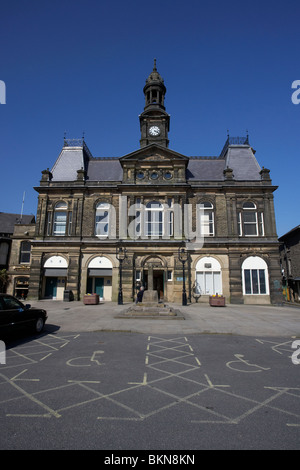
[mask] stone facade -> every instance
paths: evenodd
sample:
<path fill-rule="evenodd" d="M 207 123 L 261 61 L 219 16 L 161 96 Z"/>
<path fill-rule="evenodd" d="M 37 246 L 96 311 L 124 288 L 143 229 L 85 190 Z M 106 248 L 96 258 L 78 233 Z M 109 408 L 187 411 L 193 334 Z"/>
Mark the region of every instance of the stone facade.
<path fill-rule="evenodd" d="M 299 302 L 300 300 L 300 226 L 298 225 L 283 236 L 279 238 L 280 246 L 280 260 L 283 278 L 283 284 L 285 288 L 285 295 L 287 300 Z"/>
<path fill-rule="evenodd" d="M 9 279 L 9 283 L 7 287 L 7 293 L 14 295 L 21 300 L 25 300 L 28 296 L 29 282 L 31 270 L 30 268 L 31 262 L 31 244 L 35 234 L 35 223 L 27 224 L 23 224 L 19 223 L 14 226 L 14 231 L 12 237 L 12 241 L 8 273 Z"/>
<path fill-rule="evenodd" d="M 120 289 L 120 274 L 124 302 L 133 301 L 140 285 L 152 284 L 160 299 L 169 302 L 181 302 L 185 283 L 188 301 L 208 302 L 210 295 L 225 295 L 227 303 L 275 303 L 281 301 L 280 273 L 273 196 L 276 187 L 272 185 L 269 170 L 260 167 L 247 138 L 228 138 L 220 155 L 215 157 L 188 157 L 169 149 L 169 117 L 164 106 L 166 87 L 155 65 L 144 86 L 145 106 L 140 118 L 141 139 L 139 149 L 120 158 L 94 158 L 83 139 L 77 141 L 65 140 L 62 150 L 51 171 L 44 169 L 39 186 L 35 188 L 39 195 L 35 233 L 32 241 L 29 296 L 33 298 L 62 298 L 64 290 L 72 290 L 75 299 L 82 299 L 86 293 L 97 293 L 106 301 L 118 301 Z M 120 261 L 119 249 L 126 250 L 125 259 Z"/>

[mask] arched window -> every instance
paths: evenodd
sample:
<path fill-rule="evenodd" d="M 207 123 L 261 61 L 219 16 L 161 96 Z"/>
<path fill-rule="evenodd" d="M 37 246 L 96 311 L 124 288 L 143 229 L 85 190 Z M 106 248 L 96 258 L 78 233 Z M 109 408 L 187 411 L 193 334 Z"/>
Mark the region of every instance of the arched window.
<path fill-rule="evenodd" d="M 53 222 L 53 235 L 58 236 L 62 236 L 66 234 L 67 220 L 67 203 L 63 201 L 59 202 L 55 205 L 55 206 Z"/>
<path fill-rule="evenodd" d="M 200 205 L 200 224 L 201 236 L 214 236 L 215 234 L 214 223 L 214 208 L 212 203 L 210 202 L 202 202 Z"/>
<path fill-rule="evenodd" d="M 243 294 L 248 295 L 264 295 L 269 294 L 268 271 L 268 267 L 266 262 L 261 258 L 257 256 L 250 256 L 243 261 L 242 268 Z"/>
<path fill-rule="evenodd" d="M 110 204 L 106 202 L 99 202 L 96 207 L 95 220 L 95 235 L 101 237 L 108 237 L 109 233 L 109 224 L 110 208 Z"/>
<path fill-rule="evenodd" d="M 211 295 L 222 294 L 222 279 L 221 266 L 219 262 L 215 258 L 211 257 L 203 257 L 197 262 L 196 269 L 196 293 L 204 295 Z"/>
<path fill-rule="evenodd" d="M 257 213 L 257 207 L 255 203 L 251 201 L 243 202 L 242 211 L 238 215 L 238 228 L 239 236 L 258 236 L 259 234 L 264 237 L 264 224 L 263 213 Z"/>
<path fill-rule="evenodd" d="M 164 210 L 163 206 L 160 202 L 156 201 L 152 201 L 147 203 L 145 209 L 145 234 L 148 236 L 163 236 L 163 211 Z"/>
<path fill-rule="evenodd" d="M 22 263 L 30 263 L 31 245 L 32 244 L 28 241 L 23 241 L 22 243 L 21 241 L 20 251 L 20 255 L 19 262 Z"/>

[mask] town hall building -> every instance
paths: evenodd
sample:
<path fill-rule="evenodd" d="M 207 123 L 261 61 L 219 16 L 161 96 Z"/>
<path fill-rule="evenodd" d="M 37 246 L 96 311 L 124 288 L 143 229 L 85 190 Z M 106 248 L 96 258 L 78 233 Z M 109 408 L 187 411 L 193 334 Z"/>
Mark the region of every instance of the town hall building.
<path fill-rule="evenodd" d="M 72 291 L 75 299 L 80 301 L 86 293 L 96 293 L 105 301 L 117 301 L 121 297 L 124 302 L 133 301 L 140 286 L 157 290 L 159 299 L 168 302 L 181 302 L 184 294 L 189 302 L 208 302 L 209 295 L 224 295 L 227 303 L 270 304 L 281 300 L 280 272 L 273 197 L 276 187 L 272 183 L 269 170 L 260 166 L 250 145 L 248 136 L 235 138 L 229 136 L 220 154 L 216 157 L 186 156 L 169 148 L 170 117 L 165 108 L 166 87 L 155 63 L 143 89 L 145 97 L 144 109 L 140 116 L 140 145 L 138 149 L 120 158 L 97 158 L 93 156 L 84 139 L 75 140 L 65 139 L 63 147 L 51 170 L 43 170 L 39 186 L 34 188 L 38 193 L 38 205 L 34 235 L 31 242 L 31 249 L 28 299 L 63 299 L 65 290 Z"/>

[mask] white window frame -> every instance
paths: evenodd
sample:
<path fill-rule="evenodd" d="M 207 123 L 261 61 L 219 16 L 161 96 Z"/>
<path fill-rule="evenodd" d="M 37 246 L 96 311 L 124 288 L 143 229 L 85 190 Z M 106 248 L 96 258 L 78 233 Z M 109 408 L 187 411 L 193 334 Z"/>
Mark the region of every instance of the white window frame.
<path fill-rule="evenodd" d="M 251 237 L 255 237 L 259 236 L 258 223 L 257 211 L 257 207 L 256 204 L 251 201 L 248 201 L 243 203 L 243 208 L 242 212 L 239 212 L 238 217 L 238 230 L 239 236 Z M 244 213 L 245 214 L 254 214 L 255 218 L 255 220 L 248 222 L 250 221 L 245 221 Z M 246 231 L 246 227 L 250 227 L 251 226 L 255 226 L 255 234 L 247 234 Z M 248 205 L 250 207 L 245 207 Z"/>
<path fill-rule="evenodd" d="M 243 261 L 242 268 L 242 275 L 243 295 L 251 296 L 252 295 L 257 295 L 261 296 L 265 295 L 269 295 L 269 285 L 268 266 L 266 262 L 261 258 L 257 256 L 250 256 Z M 246 284 L 246 272 L 249 273 L 250 288 L 250 292 L 245 292 L 248 290 Z M 264 281 L 262 284 L 260 276 L 262 271 L 264 272 Z M 257 293 L 254 288 L 257 279 Z M 261 292 L 264 284 L 265 292 Z"/>
<path fill-rule="evenodd" d="M 265 236 L 264 221 L 264 214 L 261 212 L 259 215 L 260 231 L 261 236 Z"/>
<path fill-rule="evenodd" d="M 67 203 L 63 201 L 59 201 L 55 206 L 53 218 L 53 235 L 56 236 L 64 236 L 66 235 L 67 225 Z M 59 231 L 58 228 L 62 228 Z"/>
<path fill-rule="evenodd" d="M 203 201 L 205 202 L 200 203 L 200 227 L 201 235 L 204 237 L 211 237 L 215 236 L 214 210 L 214 207 L 212 203 L 207 201 Z"/>
<path fill-rule="evenodd" d="M 197 262 L 196 267 L 196 293 L 204 295 L 222 295 L 223 290 L 222 283 L 222 270 L 221 265 L 218 260 L 212 257 L 203 257 Z M 211 282 L 212 289 L 208 289 L 209 281 Z"/>
<path fill-rule="evenodd" d="M 164 207 L 162 203 L 154 200 L 147 203 L 145 207 L 144 226 L 145 232 L 145 236 L 158 238 L 164 236 Z"/>
<path fill-rule="evenodd" d="M 95 235 L 98 237 L 103 238 L 107 238 L 109 235 L 110 213 L 110 204 L 104 201 L 100 201 L 96 206 L 95 215 Z"/>

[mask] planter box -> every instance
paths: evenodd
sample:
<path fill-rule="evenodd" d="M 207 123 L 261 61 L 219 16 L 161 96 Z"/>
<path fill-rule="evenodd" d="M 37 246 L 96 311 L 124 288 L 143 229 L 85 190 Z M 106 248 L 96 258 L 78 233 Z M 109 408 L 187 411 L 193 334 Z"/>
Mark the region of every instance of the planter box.
<path fill-rule="evenodd" d="M 95 305 L 99 304 L 99 295 L 97 294 L 93 294 L 89 295 L 84 295 L 83 302 L 86 305 Z"/>
<path fill-rule="evenodd" d="M 209 302 L 210 306 L 224 307 L 225 305 L 225 297 L 221 296 L 217 297 L 210 296 L 209 298 Z"/>

